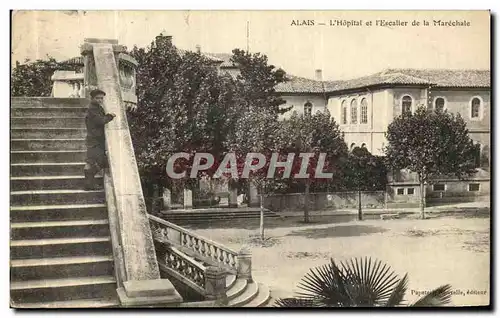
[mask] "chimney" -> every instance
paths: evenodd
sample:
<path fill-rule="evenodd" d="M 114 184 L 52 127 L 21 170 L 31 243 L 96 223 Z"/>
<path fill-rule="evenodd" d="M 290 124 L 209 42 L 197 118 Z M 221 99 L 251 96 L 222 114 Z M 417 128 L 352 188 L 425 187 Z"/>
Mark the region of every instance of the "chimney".
<path fill-rule="evenodd" d="M 322 69 L 316 69 L 315 72 L 315 80 L 320 81 L 324 80 L 323 79 L 322 74 Z"/>
<path fill-rule="evenodd" d="M 196 45 L 196 52 L 199 54 L 201 54 L 201 46 L 200 45 Z"/>

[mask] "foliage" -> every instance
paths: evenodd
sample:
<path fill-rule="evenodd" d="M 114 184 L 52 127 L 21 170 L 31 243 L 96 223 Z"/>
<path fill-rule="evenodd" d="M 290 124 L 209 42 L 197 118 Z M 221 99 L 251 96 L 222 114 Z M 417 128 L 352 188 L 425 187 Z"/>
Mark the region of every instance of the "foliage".
<path fill-rule="evenodd" d="M 386 135 L 389 144 L 385 151 L 389 168 L 395 171 L 402 169 L 407 169 L 417 174 L 420 183 L 421 195 L 420 205 L 421 217 L 425 218 L 424 210 L 425 206 L 425 183 L 430 183 L 435 177 L 452 176 L 462 179 L 473 174 L 476 170 L 476 148 L 470 138 L 466 124 L 460 114 L 452 114 L 445 111 L 432 111 L 421 107 L 413 114 L 405 114 L 395 119 L 389 126 Z"/>
<path fill-rule="evenodd" d="M 269 65 L 267 56 L 259 53 L 250 53 L 240 49 L 234 49 L 231 60 L 238 66 L 240 73 L 238 77 L 238 90 L 240 94 L 240 103 L 248 108 L 255 107 L 268 110 L 275 114 L 284 113 L 292 108 L 285 108 L 281 109 L 280 106 L 286 102 L 275 93 L 275 86 L 280 83 L 286 81 L 286 72 L 280 68 L 276 69 L 274 65 Z"/>
<path fill-rule="evenodd" d="M 368 191 L 385 190 L 387 178 L 387 174 L 384 162 L 384 158 L 382 157 L 372 155 L 366 148 L 356 147 L 349 153 L 348 159 L 343 167 L 344 177 L 344 183 L 349 190 Z"/>
<path fill-rule="evenodd" d="M 80 71 L 80 66 L 57 62 L 53 57 L 47 57 L 47 60 L 39 59 L 35 61 L 26 60 L 23 64 L 17 61 L 11 73 L 11 96 L 15 97 L 22 96 L 44 97 L 51 96 L 53 83 L 51 78 L 55 71 L 57 70 Z"/>
<path fill-rule="evenodd" d="M 429 111 L 423 108 L 419 108 L 416 113 L 398 117 L 389 126 L 386 135 L 388 142 L 386 152 L 388 165 L 394 169 L 408 169 L 417 173 L 422 181 L 430 181 L 433 176 L 446 175 L 453 175 L 460 179 L 475 173 L 475 149 L 464 120 L 460 115 L 441 111 Z"/>
<path fill-rule="evenodd" d="M 295 298 L 277 299 L 275 306 L 280 307 L 393 307 L 405 305 L 404 297 L 409 283 L 407 273 L 403 278 L 399 278 L 390 267 L 380 261 L 365 258 L 357 258 L 337 264 L 332 259 L 330 263 L 310 270 L 301 281 L 299 285 L 300 291 Z M 449 303 L 451 299 L 451 285 L 443 285 L 425 295 L 410 306 L 419 306 L 423 307 L 436 306 L 441 306 Z"/>

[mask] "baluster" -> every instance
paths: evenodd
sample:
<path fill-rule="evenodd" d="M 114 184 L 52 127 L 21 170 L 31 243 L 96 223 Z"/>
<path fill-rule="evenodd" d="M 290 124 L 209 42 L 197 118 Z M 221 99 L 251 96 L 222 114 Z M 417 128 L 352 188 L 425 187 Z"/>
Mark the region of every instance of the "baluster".
<path fill-rule="evenodd" d="M 231 267 L 236 267 L 236 257 L 233 255 L 231 255 Z"/>
<path fill-rule="evenodd" d="M 195 238 L 195 243 L 194 248 L 196 252 L 199 252 L 200 245 L 199 244 L 199 239 L 197 238 Z"/>
<path fill-rule="evenodd" d="M 205 256 L 206 248 L 206 243 L 207 242 L 203 241 L 201 243 L 201 249 L 200 251 L 203 256 Z"/>
<path fill-rule="evenodd" d="M 182 244 L 183 246 L 187 246 L 187 234 L 185 233 L 180 234 L 182 235 Z"/>
<path fill-rule="evenodd" d="M 220 255 L 219 259 L 221 263 L 224 263 L 224 258 L 225 254 L 224 256 L 225 252 L 221 249 L 220 250 Z"/>
<path fill-rule="evenodd" d="M 192 249 L 193 247 L 193 237 L 189 236 L 189 248 Z"/>

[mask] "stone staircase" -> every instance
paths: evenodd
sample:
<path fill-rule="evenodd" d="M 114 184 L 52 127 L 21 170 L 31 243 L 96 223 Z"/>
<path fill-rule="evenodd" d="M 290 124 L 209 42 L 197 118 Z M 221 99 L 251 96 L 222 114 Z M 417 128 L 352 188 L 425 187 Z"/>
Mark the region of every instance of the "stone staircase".
<path fill-rule="evenodd" d="M 104 190 L 83 191 L 83 172 L 85 153 L 85 139 L 84 119 L 87 101 L 83 99 L 67 98 L 12 98 L 11 111 L 11 157 L 10 228 L 11 307 L 20 308 L 66 308 L 111 307 L 119 304 L 116 294 L 117 284 L 115 278 L 112 248 Z M 98 180 L 102 185 L 102 176 Z"/>
<path fill-rule="evenodd" d="M 237 278 L 237 275 L 231 273 L 227 273 L 226 280 L 226 294 L 228 301 L 227 307 L 265 307 L 268 303 L 271 297 L 270 290 L 267 285 L 253 281 L 248 283 L 247 279 L 241 278 Z M 217 264 L 213 262 L 208 262 L 200 259 L 196 253 L 193 253 L 183 249 L 186 255 L 195 261 L 201 263 L 204 267 L 213 266 L 217 266 Z"/>

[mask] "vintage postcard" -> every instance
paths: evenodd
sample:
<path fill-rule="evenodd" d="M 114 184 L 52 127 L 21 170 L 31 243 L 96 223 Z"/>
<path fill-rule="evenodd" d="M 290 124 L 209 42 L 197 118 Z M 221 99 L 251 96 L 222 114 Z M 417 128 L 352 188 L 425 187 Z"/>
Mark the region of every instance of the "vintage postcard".
<path fill-rule="evenodd" d="M 63 11 L 12 11 L 10 137 L 10 304 L 11 308 L 276 307 L 421 307 L 490 306 L 492 293 L 490 280 L 491 84 L 491 17 L 489 11 L 97 11 L 71 10 Z"/>

